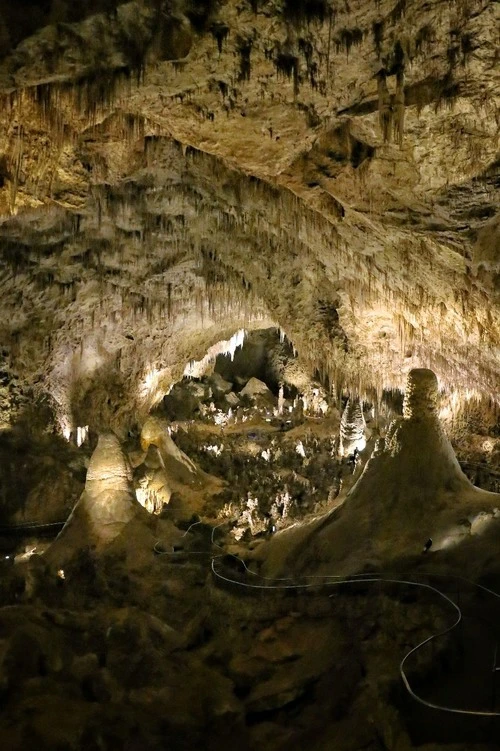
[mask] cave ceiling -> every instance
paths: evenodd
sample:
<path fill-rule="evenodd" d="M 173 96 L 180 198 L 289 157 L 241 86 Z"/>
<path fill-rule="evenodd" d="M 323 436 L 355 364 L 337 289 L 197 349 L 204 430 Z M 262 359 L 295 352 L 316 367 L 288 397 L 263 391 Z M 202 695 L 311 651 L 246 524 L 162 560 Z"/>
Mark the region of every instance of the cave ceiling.
<path fill-rule="evenodd" d="M 278 325 L 292 340 L 303 363 L 335 384 L 369 395 L 401 386 L 411 367 L 435 368 L 443 385 L 496 399 L 500 380 L 499 113 L 500 109 L 499 6 L 492 0 L 221 0 L 217 2 L 72 2 L 64 0 L 32 4 L 34 11 L 22 17 L 10 2 L 0 2 L 0 284 L 2 367 L 17 388 L 2 392 L 3 423 L 11 419 L 25 394 L 49 395 L 63 423 L 125 424 L 127 415 L 145 412 L 182 373 L 186 363 L 239 329 Z"/>

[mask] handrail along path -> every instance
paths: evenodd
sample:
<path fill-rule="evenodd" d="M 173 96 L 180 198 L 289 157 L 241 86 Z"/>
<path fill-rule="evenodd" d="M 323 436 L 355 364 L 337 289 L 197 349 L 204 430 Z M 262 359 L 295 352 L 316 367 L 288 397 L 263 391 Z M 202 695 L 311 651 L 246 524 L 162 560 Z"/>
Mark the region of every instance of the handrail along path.
<path fill-rule="evenodd" d="M 211 528 L 211 545 L 224 552 L 215 555 L 211 552 L 167 551 L 158 549 L 160 541 L 155 544 L 154 551 L 157 555 L 210 555 L 210 567 L 215 580 L 254 590 L 307 590 L 317 586 L 342 587 L 361 582 L 374 584 L 376 583 L 399 584 L 412 587 L 417 587 L 435 594 L 443 600 L 454 612 L 454 619 L 450 626 L 439 632 L 428 636 L 405 654 L 399 664 L 399 671 L 404 686 L 410 697 L 420 704 L 428 708 L 458 715 L 481 717 L 500 717 L 500 711 L 486 710 L 471 710 L 452 707 L 431 702 L 418 695 L 411 685 L 405 666 L 410 657 L 432 641 L 450 633 L 459 626 L 463 619 L 463 614 L 459 605 L 440 589 L 424 582 L 401 577 L 409 574 L 388 573 L 384 575 L 376 572 L 369 572 L 343 577 L 334 574 L 326 575 L 308 575 L 301 578 L 309 581 L 298 583 L 290 577 L 265 577 L 250 570 L 243 560 L 236 555 L 227 553 L 215 540 L 215 532 L 231 520 L 227 520 Z M 266 583 L 250 583 L 237 580 L 223 574 L 217 568 L 217 562 L 224 558 L 233 558 L 244 570 L 246 575 L 253 576 Z M 461 576 L 431 572 L 421 572 L 422 576 L 453 580 L 458 583 L 463 582 L 500 600 L 500 593 Z M 196 522 L 187 529 L 183 536 L 187 536 L 192 527 L 201 522 Z"/>

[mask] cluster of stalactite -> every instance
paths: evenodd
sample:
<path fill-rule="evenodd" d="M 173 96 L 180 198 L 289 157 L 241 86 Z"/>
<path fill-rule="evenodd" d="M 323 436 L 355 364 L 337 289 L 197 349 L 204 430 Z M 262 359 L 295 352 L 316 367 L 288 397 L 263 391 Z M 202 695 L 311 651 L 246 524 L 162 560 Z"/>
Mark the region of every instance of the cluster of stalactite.
<path fill-rule="evenodd" d="M 352 249 L 364 245 L 346 233 L 342 223 L 338 223 L 332 233 L 332 225 L 319 214 L 301 206 L 293 194 L 255 180 L 243 188 L 244 177 L 235 173 L 230 180 L 223 180 L 227 170 L 217 160 L 192 152 L 193 180 L 188 191 L 193 195 L 197 212 L 209 216 L 214 204 L 218 204 L 214 217 L 217 232 L 223 230 L 234 238 L 226 255 L 223 251 L 224 243 L 218 244 L 218 255 L 227 259 L 230 266 L 240 265 L 242 275 L 249 276 L 247 260 L 251 253 L 248 236 L 256 237 L 259 245 L 271 246 L 277 267 L 280 259 L 286 256 L 291 267 L 295 258 L 314 269 L 319 265 L 312 248 L 317 247 L 330 248 L 329 263 L 333 266 L 331 278 L 341 278 L 345 316 L 346 301 L 351 308 L 353 319 L 359 309 L 381 306 L 392 312 L 395 339 L 393 357 L 399 358 L 413 348 L 420 357 L 449 359 L 445 372 L 463 382 L 472 348 L 484 350 L 487 343 L 493 344 L 494 331 L 486 290 L 468 276 L 465 263 L 457 264 L 455 258 L 452 272 L 448 266 L 450 250 L 424 239 L 401 238 L 397 248 L 384 247 L 384 259 L 390 258 L 390 264 L 383 269 L 378 264 L 378 248 L 365 255 Z M 191 187 L 199 181 L 200 163 L 203 159 L 206 168 L 226 184 L 232 184 L 232 194 L 245 195 L 244 210 L 234 217 L 229 204 L 223 212 L 219 194 L 211 205 Z M 423 328 L 434 331 L 441 341 L 434 351 L 423 336 Z M 291 233 L 278 229 L 280 216 L 290 217 Z M 259 290 L 267 285 L 262 277 L 266 272 L 274 276 L 277 270 L 261 267 Z M 462 350 L 460 343 L 465 332 L 469 344 Z M 488 378 L 487 371 L 481 380 L 481 385 L 487 388 Z M 310 332 L 309 347 L 314 349 L 314 333 Z M 268 208 L 265 214 L 257 207 L 265 204 Z M 434 325 L 437 319 L 441 323 L 438 331 Z M 227 203 L 231 204 L 231 196 L 225 196 Z"/>
<path fill-rule="evenodd" d="M 45 234 L 34 227 L 28 244 L 24 227 L 15 218 L 5 225 L 1 256 L 8 267 L 2 283 L 4 310 L 15 317 L 22 285 L 25 310 L 44 310 L 45 327 L 31 323 L 29 348 L 25 329 L 10 332 L 13 353 L 24 359 L 39 345 L 39 359 L 57 360 L 63 347 L 74 347 L 90 333 L 110 325 L 135 340 L 136 332 L 161 330 L 162 324 L 194 311 L 199 321 L 224 320 L 231 315 L 252 318 L 268 313 L 285 327 L 305 364 L 340 394 L 346 382 L 352 391 L 367 398 L 380 397 L 384 387 L 399 386 L 400 362 L 406 358 L 434 367 L 446 383 L 473 383 L 484 393 L 490 393 L 496 380 L 493 354 L 495 325 L 486 290 L 467 276 L 465 264 L 448 265 L 450 250 L 428 240 L 419 240 L 403 234 L 391 248 L 374 234 L 367 250 L 362 231 L 307 208 L 293 193 L 276 185 L 251 178 L 192 148 L 186 149 L 166 138 L 145 138 L 144 163 L 150 171 L 137 182 L 95 187 L 93 211 L 81 217 L 59 211 Z M 363 318 L 381 309 L 390 324 L 390 335 L 377 338 L 377 331 L 363 332 Z M 140 345 L 158 370 L 167 364 L 157 337 L 152 344 L 141 340 Z M 116 370 L 130 373 L 132 355 L 117 347 Z M 168 165 L 172 171 L 168 178 L 155 176 L 154 165 Z M 189 279 L 175 274 L 184 263 L 193 264 Z M 315 278 L 314 296 L 302 269 Z M 70 257 L 74 265 L 70 272 L 60 260 Z M 325 308 L 337 311 L 335 321 L 325 314 Z M 332 281 L 337 288 L 342 284 L 332 300 Z M 19 283 L 12 286 L 12 274 L 17 274 Z M 109 222 L 115 233 L 109 237 Z"/>
<path fill-rule="evenodd" d="M 283 42 L 281 26 L 275 39 L 265 37 L 258 12 L 254 19 L 255 28 L 244 36 L 238 35 L 223 21 L 223 15 L 206 26 L 227 63 L 235 53 L 241 57 L 228 83 L 220 81 L 220 92 L 226 103 L 239 97 L 241 88 L 252 76 L 252 57 L 259 56 L 259 67 L 267 59 L 279 82 L 283 78 L 292 80 L 295 100 L 301 87 L 308 83 L 316 96 L 332 97 L 336 66 L 343 68 L 353 48 L 362 45 L 363 55 L 378 60 L 378 99 L 373 106 L 379 110 L 380 128 L 383 139 L 403 143 L 405 107 L 454 102 L 462 89 L 460 73 L 468 63 L 477 46 L 473 33 L 466 29 L 473 12 L 457 2 L 457 8 L 441 8 L 432 22 L 421 22 L 419 11 L 397 1 L 392 9 L 389 3 L 379 3 L 370 25 L 371 14 L 353 16 L 348 8 L 326 3 L 317 14 L 316 4 L 300 12 L 288 14 L 285 7 L 283 22 L 297 27 Z M 149 67 L 154 68 L 162 57 L 161 50 L 151 57 L 154 39 L 165 34 L 162 25 L 172 23 L 156 7 L 147 5 L 141 12 L 139 6 L 133 11 L 120 9 L 105 21 L 99 16 L 83 25 L 61 23 L 52 35 L 40 42 L 40 56 L 61 54 L 60 49 L 77 49 L 80 57 L 74 74 L 70 68 L 55 81 L 48 74 L 44 83 L 30 83 L 28 64 L 25 82 L 0 94 L 0 107 L 6 117 L 43 126 L 49 131 L 56 152 L 63 144 L 77 141 L 80 135 L 128 101 L 132 91 L 143 85 Z M 451 24 L 449 48 L 443 54 L 448 68 L 409 84 L 405 84 L 405 73 L 412 62 L 442 42 L 432 23 L 438 28 Z M 23 155 L 23 131 L 20 127 L 12 140 L 9 153 L 0 156 L 7 160 L 5 172 L 10 176 L 15 196 Z M 141 117 L 125 115 L 137 121 L 124 126 L 123 136 L 138 135 Z M 317 109 L 307 96 L 299 105 L 317 121 Z M 93 44 L 104 34 L 105 54 L 98 55 Z M 173 73 L 182 62 L 175 61 L 165 74 Z M 204 11 L 202 31 L 211 14 Z M 388 81 L 395 81 L 393 93 L 389 92 Z M 274 94 L 279 98 L 283 87 L 279 86 Z M 207 109 L 206 116 L 213 119 L 214 112 Z M 51 61 L 51 66 L 57 69 L 58 59 Z M 226 39 L 234 39 L 225 51 Z M 33 59 L 33 65 L 40 65 L 40 59 Z M 166 95 L 175 98 L 187 93 Z M 487 0 L 481 0 L 481 6 L 486 8 Z M 361 104 L 366 109 L 370 103 L 365 101 Z M 213 86 L 211 78 L 204 86 Z"/>
<path fill-rule="evenodd" d="M 316 212 L 283 186 L 245 176 L 218 159 L 172 142 L 150 118 L 119 109 L 147 76 L 147 59 L 138 53 L 136 65 L 121 64 L 98 71 L 83 68 L 73 79 L 25 86 L 2 96 L 3 114 L 11 137 L 0 157 L 0 188 L 9 186 L 9 210 L 15 212 L 20 189 L 35 203 L 53 199 L 23 174 L 25 161 L 35 159 L 37 128 L 51 136 L 44 156 L 51 169 L 66 146 L 78 151 L 83 164 L 88 156 L 93 175 L 87 179 L 91 198 L 73 211 L 51 211 L 54 217 L 29 226 L 12 221 L 4 224 L 1 251 L 4 274 L 0 282 L 6 318 L 2 326 L 10 355 L 24 363 L 56 359 L 63 348 L 74 349 L 86 334 L 110 324 L 134 337 L 141 326 L 155 327 L 195 310 L 198 320 L 224 320 L 230 312 L 242 317 L 269 313 L 289 331 L 304 362 L 340 393 L 345 383 L 361 395 L 381 394 L 384 386 L 397 386 L 400 360 L 414 360 L 436 369 L 447 382 L 474 383 L 483 392 L 492 394 L 498 373 L 494 353 L 497 318 L 488 303 L 488 288 L 467 274 L 466 266 L 445 245 L 399 232 L 389 242 L 370 224 L 344 222 L 345 208 L 332 196 L 328 207 Z M 412 9 L 404 3 L 381 3 L 372 29 L 326 2 L 285 4 L 284 21 L 296 30 L 266 47 L 258 29 L 260 10 L 257 6 L 255 32 L 235 40 L 233 30 L 220 19 L 211 26 L 211 43 L 230 58 L 235 42 L 241 57 L 228 88 L 244 87 L 251 77 L 256 54 L 265 57 L 278 77 L 292 80 L 295 99 L 307 80 L 315 94 L 328 95 L 326 84 L 336 65 L 345 65 L 345 58 L 370 49 L 380 62 L 378 73 L 380 125 L 383 138 L 402 143 L 405 107 L 451 100 L 460 92 L 454 71 L 472 56 L 475 43 L 466 30 L 467 13 L 462 12 L 448 60 L 448 71 L 419 83 L 405 83 L 410 61 L 429 51 L 437 39 L 431 24 L 416 25 L 408 37 L 399 26 Z M 126 184 L 107 180 L 105 159 L 86 144 L 106 137 L 122 144 L 126 153 L 133 151 L 142 175 L 130 174 Z M 390 333 L 380 338 L 375 330 L 363 331 L 363 320 L 382 310 Z M 172 272 L 190 260 L 195 266 L 188 284 Z M 118 354 L 116 368 L 127 372 L 127 354 Z M 324 313 L 325 307 L 339 312 L 334 323 Z M 156 165 L 166 165 L 168 176 L 155 174 Z M 24 315 L 32 315 L 29 334 Z"/>

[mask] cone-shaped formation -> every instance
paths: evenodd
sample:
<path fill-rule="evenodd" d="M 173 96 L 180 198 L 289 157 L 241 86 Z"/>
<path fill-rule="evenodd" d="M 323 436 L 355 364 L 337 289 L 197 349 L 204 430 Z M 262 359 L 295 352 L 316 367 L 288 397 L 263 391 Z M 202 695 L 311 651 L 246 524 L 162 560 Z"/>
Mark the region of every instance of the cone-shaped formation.
<path fill-rule="evenodd" d="M 414 369 L 408 376 L 403 407 L 403 418 L 393 421 L 388 430 L 383 450 L 369 460 L 364 474 L 358 483 L 357 492 L 359 492 L 375 471 L 377 482 L 379 473 L 385 488 L 391 486 L 390 496 L 395 500 L 401 498 L 403 503 L 408 503 L 411 498 L 418 506 L 427 503 L 432 505 L 441 491 L 452 491 L 457 492 L 461 489 L 470 489 L 471 485 L 467 477 L 462 472 L 451 445 L 440 424 L 437 412 L 438 398 L 437 378 L 432 371 L 425 369 Z"/>
<path fill-rule="evenodd" d="M 421 419 L 430 418 L 437 419 L 438 391 L 437 379 L 433 371 L 426 369 L 413 369 L 408 375 L 403 406 L 403 415 L 405 419 Z"/>
<path fill-rule="evenodd" d="M 346 456 L 350 454 L 356 449 L 360 451 L 366 447 L 365 430 L 366 426 L 360 401 L 348 399 L 341 419 L 340 428 L 340 451 L 341 455 Z"/>
<path fill-rule="evenodd" d="M 102 546 L 112 542 L 137 515 L 144 513 L 135 496 L 130 467 L 123 453 L 118 440 L 114 434 L 109 433 L 101 435 L 89 465 L 85 489 L 75 507 L 62 531 L 50 550 L 58 554 L 64 550 L 75 550 L 85 546 Z"/>
<path fill-rule="evenodd" d="M 438 391 L 436 377 L 431 370 L 418 369 L 410 372 L 405 393 L 403 416 L 391 424 L 384 441 L 380 441 L 360 477 L 348 494 L 343 505 L 310 526 L 303 532 L 282 541 L 286 554 L 270 549 L 268 571 L 291 566 L 298 569 L 319 568 L 335 573 L 347 572 L 402 556 L 419 554 L 425 542 L 432 537 L 434 550 L 456 544 L 476 532 L 475 520 L 483 511 L 492 520 L 493 510 L 500 505 L 500 495 L 476 489 L 462 472 L 451 445 L 441 427 L 437 414 Z M 276 537 L 276 547 L 281 542 Z"/>
<path fill-rule="evenodd" d="M 141 434 L 141 446 L 143 451 L 147 451 L 151 445 L 156 447 L 158 451 L 162 467 L 166 473 L 167 477 L 171 477 L 185 484 L 193 484 L 200 480 L 202 474 L 191 459 L 183 452 L 178 448 L 170 436 L 167 421 L 152 417 L 147 420 L 142 429 Z"/>

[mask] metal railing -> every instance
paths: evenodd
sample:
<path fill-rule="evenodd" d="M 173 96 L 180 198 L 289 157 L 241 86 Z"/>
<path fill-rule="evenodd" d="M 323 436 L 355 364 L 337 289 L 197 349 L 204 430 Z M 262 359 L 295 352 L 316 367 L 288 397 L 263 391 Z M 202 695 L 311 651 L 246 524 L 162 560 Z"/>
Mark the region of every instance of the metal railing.
<path fill-rule="evenodd" d="M 46 523 L 29 522 L 7 525 L 0 525 L 0 536 L 6 537 L 13 536 L 20 537 L 33 534 L 38 534 L 45 535 L 56 534 L 62 529 L 66 522 L 67 521 L 62 521 L 58 522 Z"/>
<path fill-rule="evenodd" d="M 292 591 L 298 592 L 328 587 L 345 587 L 361 584 L 395 584 L 419 588 L 436 595 L 450 607 L 454 614 L 453 622 L 446 628 L 425 638 L 405 654 L 399 663 L 399 671 L 404 687 L 411 698 L 426 708 L 459 715 L 494 718 L 500 717 L 500 711 L 488 710 L 464 709 L 428 701 L 417 693 L 412 686 L 407 671 L 407 663 L 410 658 L 427 645 L 451 633 L 462 623 L 463 613 L 459 604 L 437 587 L 419 580 L 408 579 L 408 574 L 370 572 L 343 577 L 334 574 L 321 576 L 315 575 L 303 576 L 299 582 L 291 577 L 264 577 L 251 570 L 242 559 L 232 554 L 222 553 L 215 555 L 207 551 L 201 554 L 209 555 L 212 574 L 216 583 L 228 584 L 234 589 L 272 592 L 279 590 L 287 592 Z M 461 576 L 420 571 L 419 576 L 452 581 L 457 585 L 457 592 L 460 584 L 466 584 L 479 591 L 484 592 L 500 601 L 500 593 Z M 266 583 L 252 583 L 235 579 L 222 573 L 219 565 L 227 558 L 232 559 L 242 567 L 245 575 L 255 577 Z M 211 540 L 212 546 L 224 550 L 215 540 L 215 532 L 230 520 L 212 527 Z M 174 556 L 180 554 L 189 555 L 189 551 L 157 551 L 158 542 L 155 546 L 155 553 Z M 497 670 L 495 658 L 494 662 L 493 679 Z M 184 532 L 185 537 L 195 524 Z"/>

